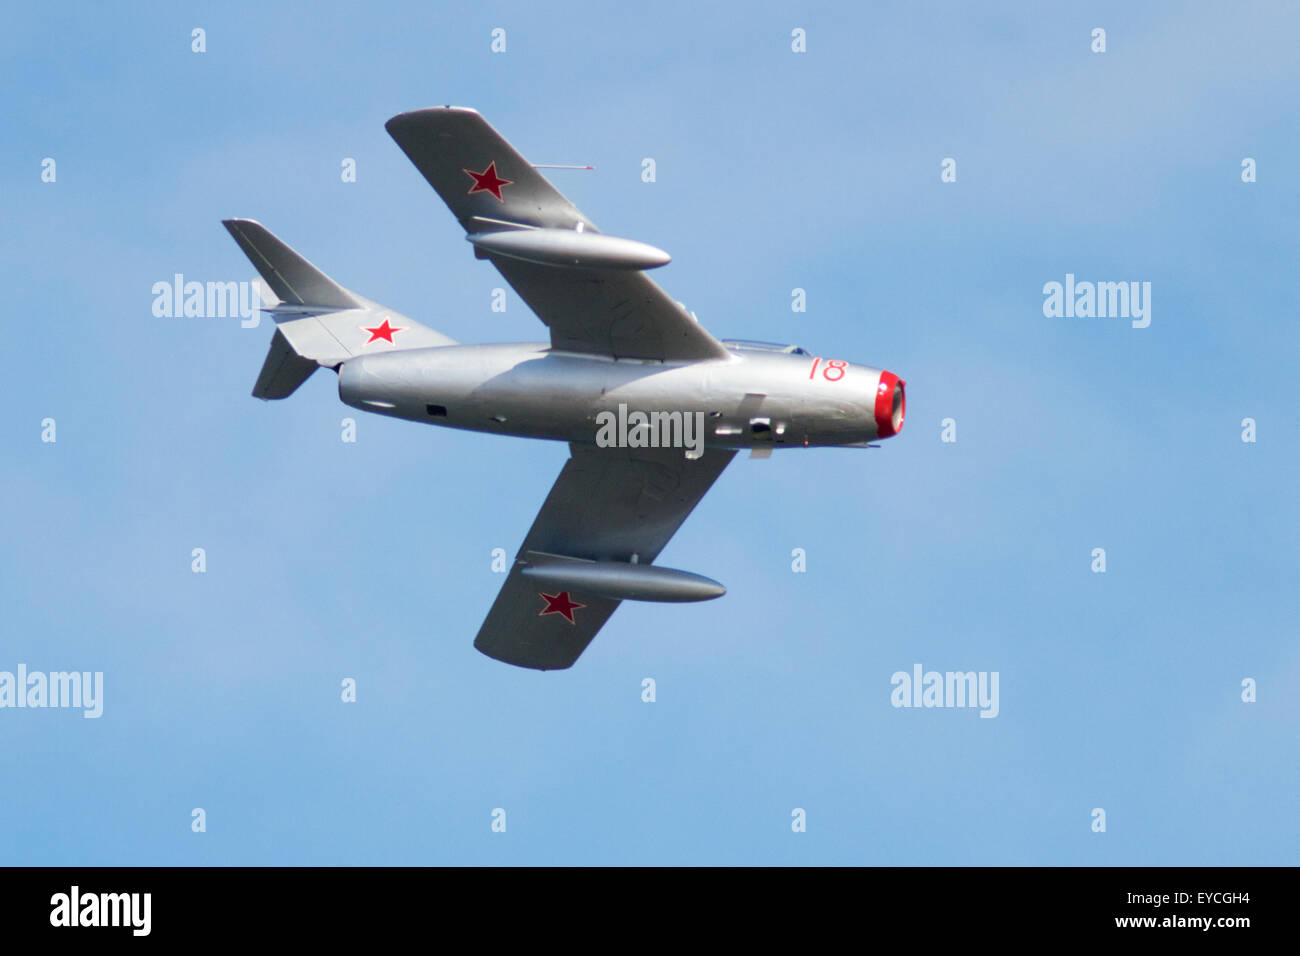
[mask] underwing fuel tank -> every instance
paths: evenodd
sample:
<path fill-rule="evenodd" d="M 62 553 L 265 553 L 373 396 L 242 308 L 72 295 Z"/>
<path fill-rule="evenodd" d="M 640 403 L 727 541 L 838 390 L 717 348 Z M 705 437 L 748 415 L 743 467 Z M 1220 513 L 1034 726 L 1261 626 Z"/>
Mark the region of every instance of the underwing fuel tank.
<path fill-rule="evenodd" d="M 529 551 L 525 556 L 526 566 L 521 571 L 522 575 L 541 585 L 586 593 L 614 600 L 632 600 L 662 602 L 692 602 L 712 599 L 725 595 L 726 587 L 711 579 L 694 573 L 651 565 L 644 565 L 620 561 L 594 561 Z"/>
<path fill-rule="evenodd" d="M 666 252 L 643 242 L 596 233 L 554 228 L 536 228 L 468 234 L 466 238 L 480 255 L 492 254 L 505 256 L 539 264 L 575 268 L 594 268 L 642 270 L 660 267 L 670 262 L 671 258 Z"/>

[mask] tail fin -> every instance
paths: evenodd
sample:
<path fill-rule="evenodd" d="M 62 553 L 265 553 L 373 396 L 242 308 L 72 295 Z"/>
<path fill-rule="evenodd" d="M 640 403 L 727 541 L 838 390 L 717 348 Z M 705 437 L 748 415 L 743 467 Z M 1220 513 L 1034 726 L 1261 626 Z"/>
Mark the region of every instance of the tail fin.
<path fill-rule="evenodd" d="M 288 397 L 319 366 L 335 367 L 353 356 L 382 349 L 407 349 L 455 345 L 454 340 L 340 286 L 254 220 L 223 220 L 223 224 L 281 302 L 269 311 L 278 326 L 253 392 L 254 397 L 276 399 Z"/>
<path fill-rule="evenodd" d="M 297 305 L 312 305 L 330 308 L 348 309 L 360 307 L 360 302 L 256 221 L 233 219 L 222 221 L 224 225 L 276 295 L 284 302 Z"/>

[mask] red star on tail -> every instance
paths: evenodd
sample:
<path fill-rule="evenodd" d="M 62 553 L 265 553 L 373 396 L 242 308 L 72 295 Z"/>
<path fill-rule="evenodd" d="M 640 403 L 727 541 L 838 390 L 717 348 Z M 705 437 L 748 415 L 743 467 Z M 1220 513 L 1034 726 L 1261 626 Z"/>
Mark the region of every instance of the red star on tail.
<path fill-rule="evenodd" d="M 392 336 L 397 332 L 406 331 L 405 327 L 391 327 L 387 315 L 382 324 L 375 327 L 361 327 L 363 331 L 370 333 L 370 338 L 363 344 L 367 345 L 373 342 L 381 339 L 386 341 L 390 344 L 395 344 Z"/>
<path fill-rule="evenodd" d="M 495 160 L 482 172 L 477 173 L 467 169 L 462 170 L 474 180 L 474 185 L 469 191 L 469 195 L 482 191 L 490 192 L 499 201 L 504 203 L 501 188 L 513 184 L 513 181 L 506 180 L 498 176 L 495 166 Z"/>
<path fill-rule="evenodd" d="M 546 606 L 538 615 L 543 616 L 555 613 L 563 615 L 571 625 L 577 623 L 573 612 L 578 609 L 586 607 L 586 605 L 574 602 L 567 591 L 563 591 L 555 595 L 538 593 L 546 602 Z"/>

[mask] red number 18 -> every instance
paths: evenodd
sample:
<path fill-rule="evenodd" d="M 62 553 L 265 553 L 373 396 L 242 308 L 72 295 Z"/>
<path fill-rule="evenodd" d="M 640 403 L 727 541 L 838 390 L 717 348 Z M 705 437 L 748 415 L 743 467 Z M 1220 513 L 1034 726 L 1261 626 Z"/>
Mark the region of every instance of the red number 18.
<path fill-rule="evenodd" d="M 830 382 L 837 382 L 845 377 L 847 362 L 843 360 L 827 360 L 822 372 L 824 379 Z M 815 379 L 819 365 L 823 361 L 821 357 L 816 357 L 810 370 L 809 379 Z"/>

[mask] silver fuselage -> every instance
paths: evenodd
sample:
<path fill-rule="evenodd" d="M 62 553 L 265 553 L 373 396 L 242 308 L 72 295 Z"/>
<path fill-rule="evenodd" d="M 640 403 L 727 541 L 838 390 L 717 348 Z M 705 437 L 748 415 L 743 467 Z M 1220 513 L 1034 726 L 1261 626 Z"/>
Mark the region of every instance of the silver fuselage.
<path fill-rule="evenodd" d="M 548 345 L 532 343 L 436 347 L 371 354 L 350 359 L 339 368 L 340 399 L 355 408 L 395 417 L 468 430 L 596 444 L 601 413 L 703 413 L 705 446 L 729 448 L 854 445 L 882 438 L 878 398 L 886 372 L 867 366 L 797 354 L 732 349 L 729 358 L 680 364 L 640 360 L 615 360 L 591 355 L 554 351 Z"/>

